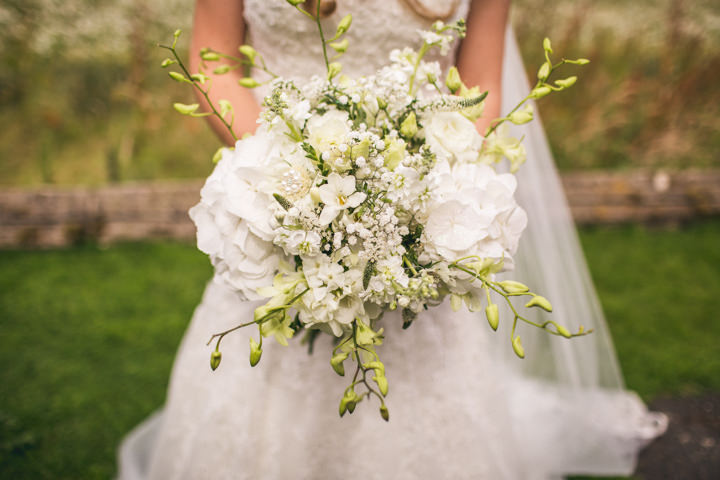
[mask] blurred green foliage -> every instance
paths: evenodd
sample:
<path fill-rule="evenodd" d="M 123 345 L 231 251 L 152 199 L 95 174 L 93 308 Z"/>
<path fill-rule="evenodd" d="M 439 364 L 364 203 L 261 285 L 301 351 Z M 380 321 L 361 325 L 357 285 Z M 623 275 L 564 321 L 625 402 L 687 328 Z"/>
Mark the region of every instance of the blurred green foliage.
<path fill-rule="evenodd" d="M 170 108 L 173 101 L 189 102 L 194 96 L 186 86 L 169 81 L 159 64 L 165 54 L 154 45 L 168 40 L 177 26 L 189 32 L 193 0 L 159 0 L 150 3 L 137 0 L 6 0 L 0 7 L 0 185 L 59 184 L 99 184 L 107 182 L 147 179 L 205 177 L 212 168 L 210 158 L 218 143 L 204 122 L 181 117 Z M 709 0 L 650 0 L 628 1 L 514 0 L 513 23 L 532 79 L 536 71 L 543 36 L 552 37 L 556 55 L 591 58 L 575 88 L 543 100 L 539 107 L 560 168 L 719 167 L 720 119 L 715 113 L 720 102 L 720 4 Z M 182 47 L 187 47 L 189 35 L 183 36 Z"/>
<path fill-rule="evenodd" d="M 110 478 L 114 473 L 116 448 L 124 435 L 163 403 L 173 356 L 211 270 L 207 257 L 191 246 L 169 243 L 125 244 L 106 249 L 88 246 L 59 251 L 0 251 L 0 339 L 0 478 Z M 720 323 L 713 321 L 717 309 L 716 292 L 720 291 L 720 253 L 715 245 L 720 234 L 720 221 L 714 220 L 676 231 L 653 231 L 638 227 L 584 229 L 580 234 L 607 316 L 629 389 L 635 389 L 647 400 L 658 394 L 688 394 L 720 390 L 720 365 L 716 341 L 720 336 Z"/>

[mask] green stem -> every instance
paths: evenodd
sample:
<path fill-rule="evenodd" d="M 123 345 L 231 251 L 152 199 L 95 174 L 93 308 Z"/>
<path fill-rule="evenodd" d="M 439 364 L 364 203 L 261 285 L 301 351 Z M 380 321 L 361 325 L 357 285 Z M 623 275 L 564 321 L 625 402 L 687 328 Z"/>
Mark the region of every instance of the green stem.
<path fill-rule="evenodd" d="M 197 90 L 201 92 L 206 101 L 212 110 L 212 114 L 216 116 L 228 130 L 235 141 L 239 139 L 238 138 L 232 128 L 232 127 L 217 110 L 214 104 L 209 97 L 208 91 L 202 89 L 195 80 L 194 80 L 179 56 L 174 47 L 163 45 L 158 45 L 161 47 L 171 51 L 183 73 L 186 77 L 193 85 Z"/>
<path fill-rule="evenodd" d="M 410 78 L 409 83 L 408 94 L 413 95 L 414 84 L 418 68 L 420 63 L 422 59 L 429 49 L 430 45 L 424 42 L 420 50 L 417 55 L 417 57 L 413 68 L 413 72 Z"/>
<path fill-rule="evenodd" d="M 402 258 L 404 262 L 414 275 L 417 275 L 417 271 L 416 270 L 410 261 L 407 257 L 408 256 L 403 255 Z"/>
<path fill-rule="evenodd" d="M 322 0 L 318 0 L 317 5 L 315 19 L 318 29 L 321 40 L 322 47 L 324 60 L 326 67 L 326 71 L 329 72 L 329 62 L 327 52 L 327 47 L 320 19 L 320 11 Z"/>
<path fill-rule="evenodd" d="M 217 344 L 217 349 L 224 336 L 234 331 L 255 324 L 260 325 L 273 315 L 279 311 L 289 309 L 296 300 L 297 300 L 311 289 L 308 287 L 300 293 L 296 295 L 285 305 L 271 309 L 269 312 L 262 317 L 256 320 L 238 325 L 227 330 L 212 335 L 206 345 L 208 345 L 217 337 L 219 337 Z"/>

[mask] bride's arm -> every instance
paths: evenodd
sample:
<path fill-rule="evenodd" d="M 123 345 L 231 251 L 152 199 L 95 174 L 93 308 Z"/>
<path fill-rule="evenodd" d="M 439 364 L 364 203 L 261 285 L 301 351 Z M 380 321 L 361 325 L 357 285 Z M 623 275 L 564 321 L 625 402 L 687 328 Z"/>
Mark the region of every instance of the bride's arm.
<path fill-rule="evenodd" d="M 200 63 L 199 52 L 201 48 L 208 47 L 223 53 L 236 54 L 238 46 L 244 44 L 245 28 L 243 20 L 243 0 L 196 0 L 193 31 L 190 52 L 190 63 L 191 71 L 196 72 Z M 214 104 L 220 99 L 227 99 L 234 106 L 235 112 L 234 132 L 238 137 L 247 132 L 254 132 L 257 126 L 255 122 L 261 109 L 249 90 L 238 85 L 237 81 L 243 76 L 240 68 L 224 75 L 212 75 L 212 69 L 205 73 L 213 80 L 209 95 Z M 220 120 L 212 116 L 208 118 L 213 129 L 226 144 L 231 145 L 235 142 Z M 198 95 L 200 103 L 206 109 L 210 109 L 202 96 Z"/>
<path fill-rule="evenodd" d="M 510 0 L 473 0 L 468 14 L 466 36 L 462 42 L 457 59 L 457 66 L 463 82 L 470 87 L 475 85 L 479 86 L 481 91 L 489 90 L 485 105 L 484 115 L 476 123 L 478 131 L 483 133 L 492 120 L 500 116 L 501 103 L 502 69 L 505 32 L 508 15 Z"/>

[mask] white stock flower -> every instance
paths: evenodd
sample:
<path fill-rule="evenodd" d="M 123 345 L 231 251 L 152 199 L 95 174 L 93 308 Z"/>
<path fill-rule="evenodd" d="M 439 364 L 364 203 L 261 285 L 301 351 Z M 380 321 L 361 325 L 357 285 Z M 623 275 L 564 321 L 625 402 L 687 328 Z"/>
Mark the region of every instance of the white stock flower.
<path fill-rule="evenodd" d="M 320 198 L 324 205 L 320 218 L 320 225 L 327 225 L 332 222 L 339 213 L 348 208 L 355 208 L 367 198 L 365 193 L 355 191 L 355 176 L 342 176 L 336 173 L 331 173 L 328 177 L 328 183 L 319 187 L 319 192 Z"/>

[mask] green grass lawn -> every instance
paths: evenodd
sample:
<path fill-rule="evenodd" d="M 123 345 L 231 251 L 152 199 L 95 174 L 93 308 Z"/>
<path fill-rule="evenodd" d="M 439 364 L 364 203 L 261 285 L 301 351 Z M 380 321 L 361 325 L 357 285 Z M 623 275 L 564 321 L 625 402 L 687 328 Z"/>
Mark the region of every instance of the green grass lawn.
<path fill-rule="evenodd" d="M 207 258 L 190 246 L 170 243 L 121 245 L 103 249 L 91 246 L 52 252 L 0 251 L 0 454 L 0 478 L 110 478 L 115 472 L 115 450 L 123 435 L 162 403 L 175 350 L 211 271 Z M 715 322 L 716 295 L 720 290 L 720 250 L 716 246 L 720 233 L 720 221 L 713 220 L 675 231 L 653 231 L 638 227 L 583 230 L 581 236 L 613 333 L 628 385 L 649 399 L 656 395 L 720 391 L 720 359 L 716 353 L 720 332 L 720 322 Z"/>

